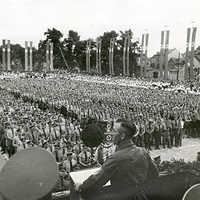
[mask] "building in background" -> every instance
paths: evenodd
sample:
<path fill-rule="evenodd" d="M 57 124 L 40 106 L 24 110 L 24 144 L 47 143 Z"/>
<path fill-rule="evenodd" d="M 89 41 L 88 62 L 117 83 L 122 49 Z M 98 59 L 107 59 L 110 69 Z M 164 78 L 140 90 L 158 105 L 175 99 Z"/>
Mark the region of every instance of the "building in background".
<path fill-rule="evenodd" d="M 178 80 L 183 78 L 180 72 L 182 72 L 184 67 L 184 61 L 183 57 L 178 49 L 174 48 L 175 49 L 169 49 L 168 60 L 168 79 L 173 81 Z M 148 71 L 148 77 L 154 79 L 160 79 L 160 72 L 159 68 L 160 60 L 160 52 L 158 52 L 150 58 L 150 68 Z M 163 67 L 163 72 L 164 70 L 164 65 Z"/>

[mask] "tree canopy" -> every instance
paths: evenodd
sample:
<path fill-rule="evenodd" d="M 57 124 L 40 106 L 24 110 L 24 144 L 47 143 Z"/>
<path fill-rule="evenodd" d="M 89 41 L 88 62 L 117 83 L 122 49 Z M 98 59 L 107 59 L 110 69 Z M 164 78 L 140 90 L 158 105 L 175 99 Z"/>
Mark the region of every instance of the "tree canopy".
<path fill-rule="evenodd" d="M 138 42 L 133 42 L 132 40 L 134 33 L 130 30 L 128 30 L 117 32 L 114 30 L 108 31 L 110 32 L 105 32 L 97 38 L 91 38 L 87 40 L 81 40 L 79 33 L 73 30 L 68 31 L 67 37 L 64 37 L 63 33 L 55 28 L 51 28 L 53 29 L 49 29 L 44 33 L 45 39 L 40 41 L 37 49 L 33 49 L 33 60 L 34 68 L 37 72 L 42 69 L 43 65 L 46 61 L 46 47 L 48 41 L 53 43 L 54 48 L 53 52 L 54 62 L 54 69 L 65 69 L 72 70 L 78 67 L 82 71 L 86 71 L 86 49 L 87 41 L 90 40 L 91 42 L 90 51 L 90 55 L 91 71 L 96 71 L 96 40 L 99 39 L 101 40 L 101 58 L 102 74 L 109 74 L 109 52 L 110 40 L 114 38 L 115 39 L 114 50 L 114 55 L 113 59 L 114 65 L 114 71 L 116 75 L 122 74 L 122 61 L 124 41 L 125 37 L 129 35 L 131 40 L 129 53 L 130 59 L 130 70 L 131 74 L 137 72 L 137 58 L 140 54 L 140 50 Z M 17 44 L 11 46 L 12 59 L 20 61 L 24 69 L 24 48 Z M 0 60 L 2 57 L 0 52 L 0 54 Z"/>

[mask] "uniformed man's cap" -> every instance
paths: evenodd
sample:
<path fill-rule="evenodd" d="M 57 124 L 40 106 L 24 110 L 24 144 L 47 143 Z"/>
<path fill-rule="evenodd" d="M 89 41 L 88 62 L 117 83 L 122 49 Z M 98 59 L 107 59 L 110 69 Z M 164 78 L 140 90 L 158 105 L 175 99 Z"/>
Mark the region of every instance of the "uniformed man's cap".
<path fill-rule="evenodd" d="M 5 199 L 12 200 L 37 200 L 49 194 L 52 190 L 55 185 L 58 178 L 58 168 L 56 162 L 54 158 L 50 153 L 45 150 L 41 148 L 30 148 L 16 153 L 4 166 L 0 173 L 0 193 Z"/>

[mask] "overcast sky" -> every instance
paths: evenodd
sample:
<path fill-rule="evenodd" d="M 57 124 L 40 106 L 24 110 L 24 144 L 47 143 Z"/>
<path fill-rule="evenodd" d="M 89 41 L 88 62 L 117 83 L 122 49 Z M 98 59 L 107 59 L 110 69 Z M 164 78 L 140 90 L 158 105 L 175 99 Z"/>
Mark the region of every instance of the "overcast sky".
<path fill-rule="evenodd" d="M 165 1 L 161 0 L 1 0 L 0 23 L 0 39 L 10 39 L 12 43 L 19 43 L 23 45 L 25 40 L 32 40 L 36 47 L 39 40 L 44 38 L 44 32 L 49 28 L 57 27 L 66 37 L 69 29 L 77 31 L 81 37 L 81 39 L 95 38 L 106 31 L 117 30 L 115 31 L 132 29 L 134 33 L 134 38 L 141 38 L 142 33 L 147 29 L 150 35 L 149 44 L 149 55 L 151 55 L 160 49 L 160 33 L 166 24 L 170 30 L 170 48 L 177 48 L 184 52 L 186 40 L 186 27 L 194 25 L 193 20 L 198 29 L 197 32 L 196 46 L 200 45 L 200 0 L 169 0 Z"/>

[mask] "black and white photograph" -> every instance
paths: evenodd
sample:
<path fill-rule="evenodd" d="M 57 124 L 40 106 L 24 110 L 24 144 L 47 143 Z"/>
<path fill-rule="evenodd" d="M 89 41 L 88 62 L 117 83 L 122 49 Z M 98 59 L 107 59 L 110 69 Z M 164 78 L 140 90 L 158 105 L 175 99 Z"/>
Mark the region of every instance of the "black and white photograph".
<path fill-rule="evenodd" d="M 0 23 L 0 200 L 200 200 L 200 1 L 196 0 L 59 0 L 1 0 Z"/>

